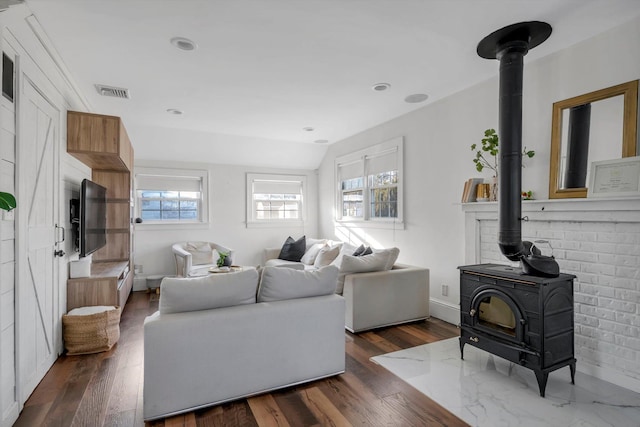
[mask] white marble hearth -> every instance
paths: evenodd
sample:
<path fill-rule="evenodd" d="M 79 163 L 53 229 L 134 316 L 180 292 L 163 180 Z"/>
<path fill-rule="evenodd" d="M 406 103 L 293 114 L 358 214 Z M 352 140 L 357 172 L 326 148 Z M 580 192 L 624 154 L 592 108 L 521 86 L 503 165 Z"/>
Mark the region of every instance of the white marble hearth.
<path fill-rule="evenodd" d="M 538 386 L 533 371 L 468 345 L 464 348 L 465 360 L 460 359 L 458 337 L 375 357 L 371 359 L 384 367 L 465 421 L 473 426 L 591 426 L 640 427 L 640 394 L 579 372 L 576 373 L 575 385 L 571 384 L 569 367 L 562 368 L 549 375 L 545 398 L 539 397 Z"/>

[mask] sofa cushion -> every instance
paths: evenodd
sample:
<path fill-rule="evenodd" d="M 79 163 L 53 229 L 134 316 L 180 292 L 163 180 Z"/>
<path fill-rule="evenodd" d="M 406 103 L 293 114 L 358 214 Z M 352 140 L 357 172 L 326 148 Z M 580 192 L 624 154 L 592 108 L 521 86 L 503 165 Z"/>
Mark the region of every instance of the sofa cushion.
<path fill-rule="evenodd" d="M 304 236 L 297 240 L 294 240 L 290 235 L 283 245 L 278 258 L 283 260 L 299 262 L 306 250 L 306 237 Z"/>
<path fill-rule="evenodd" d="M 319 242 L 314 244 L 310 246 L 300 260 L 303 264 L 310 265 L 314 264 L 316 258 L 321 249 L 327 245 L 323 242 Z"/>
<path fill-rule="evenodd" d="M 340 248 L 339 254 L 337 256 L 331 263 L 331 265 L 333 265 L 339 268 L 342 262 L 342 258 L 346 255 L 352 255 L 356 249 L 356 247 L 355 246 L 348 243 L 343 243 Z"/>
<path fill-rule="evenodd" d="M 214 259 L 213 251 L 209 243 L 205 242 L 187 242 L 184 249 L 192 255 L 192 265 L 212 264 L 217 261 L 217 257 Z"/>
<path fill-rule="evenodd" d="M 257 297 L 257 302 L 268 302 L 333 294 L 336 289 L 338 269 L 332 266 L 326 266 L 319 269 L 306 271 L 287 268 L 267 267 L 262 269 L 261 279 Z"/>
<path fill-rule="evenodd" d="M 333 262 L 338 255 L 340 251 L 341 245 L 336 245 L 332 247 L 326 246 L 320 250 L 314 262 L 314 267 L 318 268 L 329 265 Z"/>
<path fill-rule="evenodd" d="M 305 265 L 300 262 L 289 261 L 280 259 L 270 259 L 265 262 L 265 266 L 276 267 L 285 267 L 299 270 L 303 270 L 305 269 Z"/>
<path fill-rule="evenodd" d="M 343 290 L 344 286 L 345 277 L 347 274 L 379 271 L 385 270 L 389 257 L 388 253 L 380 252 L 362 256 L 345 255 L 342 260 L 341 266 L 339 271 L 337 288 L 336 292 L 341 294 Z"/>
<path fill-rule="evenodd" d="M 399 255 L 399 248 L 395 247 L 391 248 L 385 249 L 375 249 L 373 250 L 374 254 L 377 253 L 382 253 L 387 255 L 388 257 L 387 262 L 384 268 L 384 270 L 391 270 L 397 259 Z"/>
<path fill-rule="evenodd" d="M 203 277 L 191 278 L 165 278 L 161 283 L 161 291 L 159 305 L 159 312 L 163 314 L 204 310 L 246 304 L 256 303 L 256 294 L 258 283 L 258 272 L 254 269 L 248 269 L 241 272 L 212 274 Z"/>

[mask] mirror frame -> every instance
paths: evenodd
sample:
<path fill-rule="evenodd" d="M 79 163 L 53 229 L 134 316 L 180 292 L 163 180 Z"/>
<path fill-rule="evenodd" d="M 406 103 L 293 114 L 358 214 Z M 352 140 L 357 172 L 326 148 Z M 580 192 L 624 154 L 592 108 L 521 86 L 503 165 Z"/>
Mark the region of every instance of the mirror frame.
<path fill-rule="evenodd" d="M 550 160 L 549 199 L 570 198 L 587 198 L 587 187 L 562 189 L 558 188 L 561 149 L 562 117 L 563 110 L 569 108 L 621 95 L 624 97 L 623 118 L 623 133 L 621 157 L 632 157 L 637 155 L 638 86 L 638 80 L 632 81 L 560 101 L 553 104 L 552 119 L 551 154 Z"/>

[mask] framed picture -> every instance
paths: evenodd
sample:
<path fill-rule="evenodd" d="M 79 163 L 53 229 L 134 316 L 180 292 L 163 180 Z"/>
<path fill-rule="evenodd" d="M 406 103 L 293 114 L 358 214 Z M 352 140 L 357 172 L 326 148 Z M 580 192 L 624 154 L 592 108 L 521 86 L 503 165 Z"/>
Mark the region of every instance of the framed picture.
<path fill-rule="evenodd" d="M 588 197 L 640 197 L 640 156 L 603 161 L 592 162 L 590 173 L 590 182 L 588 188 Z"/>

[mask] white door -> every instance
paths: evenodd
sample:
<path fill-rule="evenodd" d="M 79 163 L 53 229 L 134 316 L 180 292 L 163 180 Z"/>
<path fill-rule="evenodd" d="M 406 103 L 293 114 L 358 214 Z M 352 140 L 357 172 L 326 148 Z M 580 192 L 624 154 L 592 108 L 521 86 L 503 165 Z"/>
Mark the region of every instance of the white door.
<path fill-rule="evenodd" d="M 54 362 L 58 355 L 58 343 L 60 339 L 60 321 L 58 263 L 54 254 L 56 247 L 56 229 L 58 198 L 58 138 L 60 113 L 41 93 L 25 72 L 18 81 L 20 88 L 17 154 L 18 160 L 18 235 L 17 239 L 18 269 L 18 287 L 16 295 L 17 317 L 17 374 L 18 398 L 21 407 Z"/>

